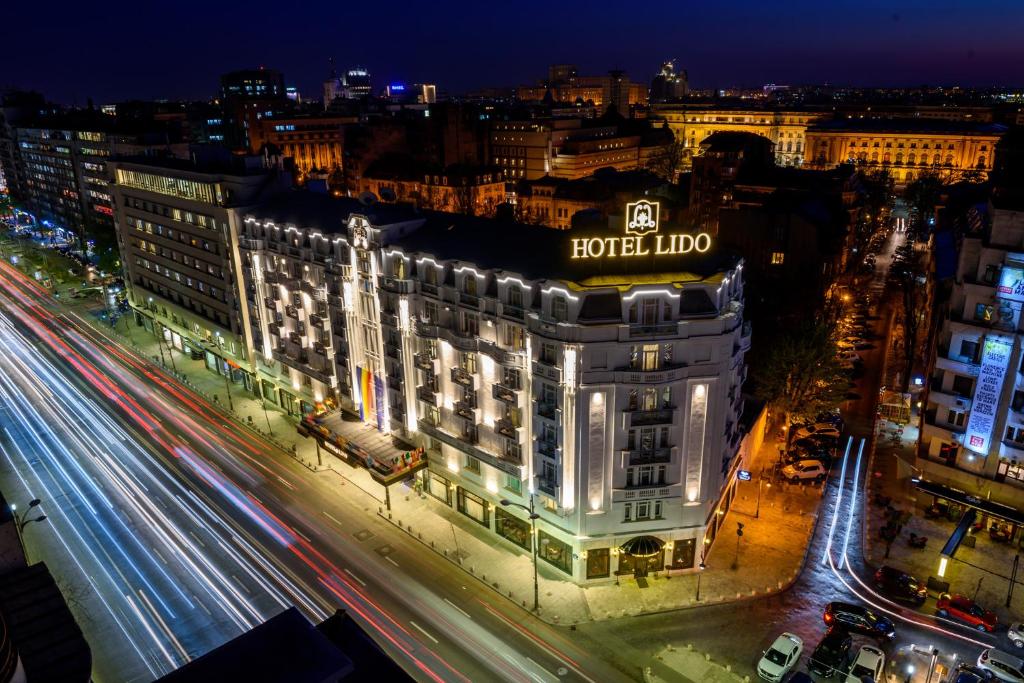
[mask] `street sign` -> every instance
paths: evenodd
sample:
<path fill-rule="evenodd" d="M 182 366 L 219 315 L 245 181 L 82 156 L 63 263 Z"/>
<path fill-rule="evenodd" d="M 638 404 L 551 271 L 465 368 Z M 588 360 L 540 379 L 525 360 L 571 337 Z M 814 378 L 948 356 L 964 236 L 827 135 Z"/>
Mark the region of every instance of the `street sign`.
<path fill-rule="evenodd" d="M 737 479 L 741 481 L 751 481 L 751 475 L 750 471 L 742 470 L 737 470 Z"/>

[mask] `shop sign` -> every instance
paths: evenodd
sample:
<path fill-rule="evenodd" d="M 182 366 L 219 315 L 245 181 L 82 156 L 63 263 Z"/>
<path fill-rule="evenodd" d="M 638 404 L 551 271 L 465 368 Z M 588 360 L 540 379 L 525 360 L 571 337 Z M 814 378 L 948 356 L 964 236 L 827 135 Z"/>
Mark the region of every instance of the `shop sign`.
<path fill-rule="evenodd" d="M 1008 266 L 1003 266 L 1000 273 L 999 283 L 997 287 L 997 297 L 1006 300 L 1024 303 L 1024 268 Z"/>
<path fill-rule="evenodd" d="M 658 234 L 660 211 L 659 203 L 645 200 L 627 204 L 624 235 L 620 237 L 585 237 L 572 239 L 572 259 L 623 258 L 646 256 L 681 255 L 693 252 L 706 253 L 711 247 L 711 237 L 708 233 L 686 234 L 682 233 Z"/>
<path fill-rule="evenodd" d="M 737 479 L 740 481 L 750 481 L 752 477 L 750 471 L 744 470 L 737 470 Z"/>
<path fill-rule="evenodd" d="M 998 335 L 990 335 L 985 338 L 983 353 L 970 415 L 965 436 L 965 446 L 972 451 L 987 456 L 991 443 L 992 434 L 996 419 L 996 414 L 1004 378 L 1013 346 L 1012 339 Z"/>

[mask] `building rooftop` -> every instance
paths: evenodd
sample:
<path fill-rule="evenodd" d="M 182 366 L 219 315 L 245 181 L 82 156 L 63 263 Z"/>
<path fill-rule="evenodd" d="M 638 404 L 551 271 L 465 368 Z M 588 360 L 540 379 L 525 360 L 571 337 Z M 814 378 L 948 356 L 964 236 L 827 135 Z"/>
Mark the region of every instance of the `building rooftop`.
<path fill-rule="evenodd" d="M 737 256 L 714 249 L 702 254 L 638 257 L 623 259 L 572 259 L 572 239 L 586 237 L 620 237 L 624 234 L 621 225 L 569 230 L 560 230 L 496 219 L 413 209 L 407 205 L 374 203 L 367 205 L 353 198 L 336 198 L 308 191 L 295 191 L 272 198 L 250 212 L 254 217 L 283 226 L 288 225 L 330 233 L 346 234 L 350 214 L 363 215 L 376 227 L 405 223 L 419 223 L 416 228 L 388 238 L 386 245 L 401 247 L 404 251 L 430 254 L 439 259 L 464 261 L 485 269 L 502 270 L 518 273 L 530 279 L 558 279 L 584 284 L 591 278 L 602 276 L 620 284 L 656 276 L 659 281 L 699 281 L 730 269 L 738 263 Z"/>
<path fill-rule="evenodd" d="M 244 157 L 230 154 L 226 149 L 215 146 L 204 146 L 194 145 L 189 148 L 190 158 L 186 159 L 166 156 L 123 156 L 113 157 L 111 161 L 121 165 L 134 165 L 151 168 L 200 174 L 224 175 L 240 177 L 266 175 L 274 169 L 265 164 L 272 163 L 268 158 L 254 155 Z"/>
<path fill-rule="evenodd" d="M 912 118 L 899 117 L 901 118 L 863 118 L 837 119 L 817 122 L 808 127 L 809 131 L 860 132 L 870 133 L 875 132 L 917 133 L 925 134 L 938 133 L 973 135 L 1001 135 L 1007 131 L 1007 127 L 1001 124 L 965 121 L 955 121 L 940 119 Z"/>

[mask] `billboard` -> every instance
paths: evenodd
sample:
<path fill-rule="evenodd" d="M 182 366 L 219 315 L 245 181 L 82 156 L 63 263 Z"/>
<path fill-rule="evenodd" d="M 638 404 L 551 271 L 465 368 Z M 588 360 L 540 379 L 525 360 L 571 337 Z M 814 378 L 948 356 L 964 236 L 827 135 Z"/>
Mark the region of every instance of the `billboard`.
<path fill-rule="evenodd" d="M 1024 267 L 1004 265 L 1001 270 L 1000 277 L 997 287 L 997 297 L 1001 299 L 1020 303 L 1024 303 Z"/>
<path fill-rule="evenodd" d="M 982 358 L 963 446 L 986 457 L 990 448 L 1003 381 L 1013 347 L 1012 337 L 997 335 L 988 335 L 985 339 Z"/>

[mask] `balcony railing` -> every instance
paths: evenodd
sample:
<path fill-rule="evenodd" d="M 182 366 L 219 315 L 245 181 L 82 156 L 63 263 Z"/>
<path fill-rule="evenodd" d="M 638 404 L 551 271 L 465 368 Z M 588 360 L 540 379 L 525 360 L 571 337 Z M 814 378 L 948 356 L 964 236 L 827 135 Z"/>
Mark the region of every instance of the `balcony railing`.
<path fill-rule="evenodd" d="M 673 422 L 675 410 L 671 408 L 665 408 L 654 410 L 640 410 L 626 411 L 630 413 L 630 422 L 631 426 L 646 426 L 670 424 Z"/>
<path fill-rule="evenodd" d="M 421 293 L 433 296 L 435 297 L 438 296 L 438 288 L 436 284 L 433 284 L 424 282 L 420 282 L 420 289 Z"/>
<path fill-rule="evenodd" d="M 678 322 L 665 322 L 667 323 L 647 324 L 631 324 L 629 328 L 629 335 L 631 338 L 656 336 L 664 336 L 677 334 L 678 330 Z"/>
<path fill-rule="evenodd" d="M 471 374 L 459 367 L 451 368 L 451 381 L 460 385 L 472 388 L 474 385 L 474 378 Z"/>
<path fill-rule="evenodd" d="M 557 405 L 553 403 L 538 401 L 536 405 L 536 411 L 538 415 L 552 420 L 556 419 L 557 411 Z"/>
<path fill-rule="evenodd" d="M 414 289 L 413 281 L 409 279 L 400 279 L 388 276 L 383 276 L 379 278 L 380 288 L 389 291 L 401 294 L 410 294 Z"/>
<path fill-rule="evenodd" d="M 479 296 L 463 292 L 459 292 L 459 303 L 465 305 L 470 306 L 475 308 L 479 308 L 481 300 Z"/>
<path fill-rule="evenodd" d="M 428 353 L 421 352 L 414 354 L 414 364 L 417 368 L 428 371 L 432 371 L 434 368 L 434 363 L 435 359 L 431 357 Z"/>
<path fill-rule="evenodd" d="M 657 448 L 638 450 L 623 450 L 621 453 L 628 461 L 629 466 L 633 466 L 658 463 L 665 463 L 670 462 L 672 454 L 672 447 Z"/>
<path fill-rule="evenodd" d="M 492 397 L 497 400 L 514 405 L 518 403 L 518 397 L 515 390 L 510 387 L 500 384 L 494 384 L 492 387 Z"/>
<path fill-rule="evenodd" d="M 437 405 L 437 392 L 428 386 L 417 386 L 417 398 L 422 401 L 431 405 Z"/>
<path fill-rule="evenodd" d="M 511 420 L 504 418 L 500 418 L 494 422 L 494 429 L 497 434 L 508 438 L 515 439 L 518 437 L 517 428 Z"/>
<path fill-rule="evenodd" d="M 474 406 L 468 402 L 462 401 L 458 401 L 454 403 L 453 410 L 454 414 L 468 420 L 475 420 Z"/>

